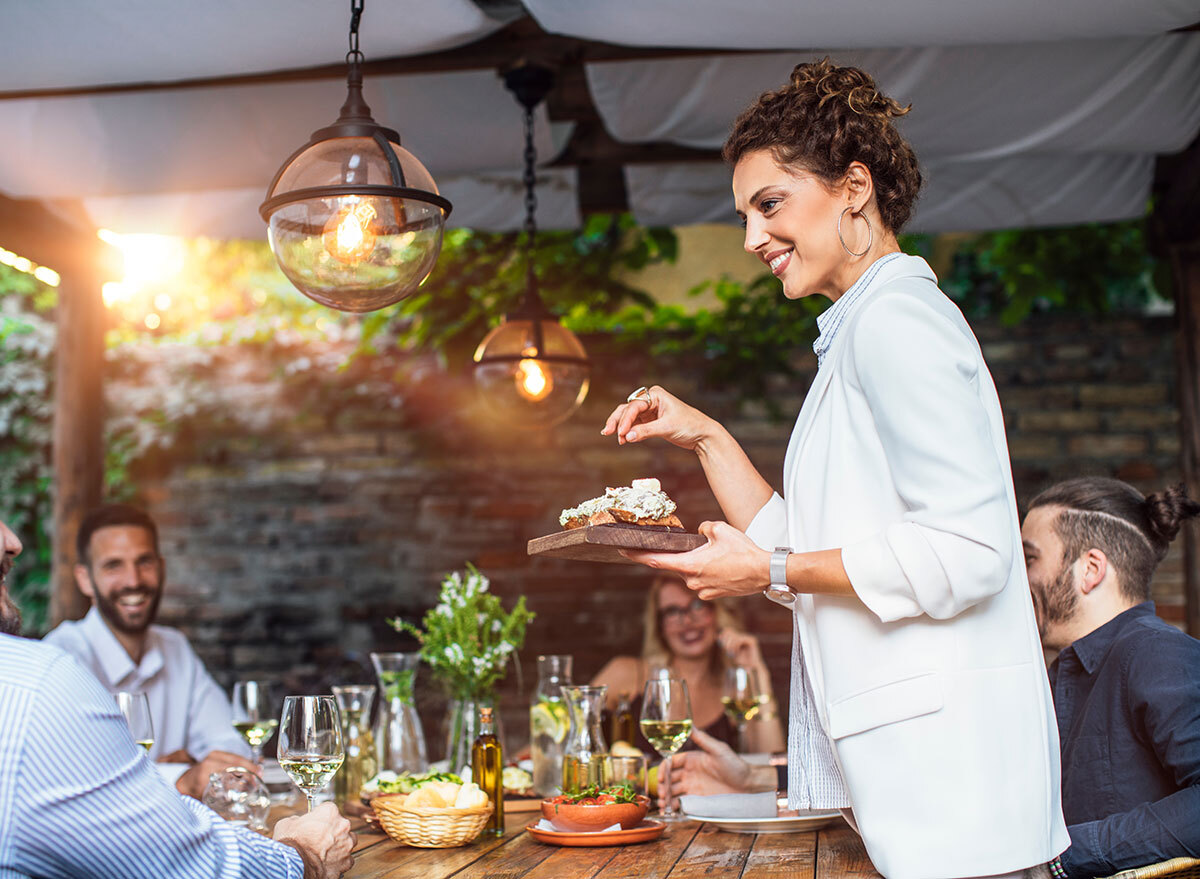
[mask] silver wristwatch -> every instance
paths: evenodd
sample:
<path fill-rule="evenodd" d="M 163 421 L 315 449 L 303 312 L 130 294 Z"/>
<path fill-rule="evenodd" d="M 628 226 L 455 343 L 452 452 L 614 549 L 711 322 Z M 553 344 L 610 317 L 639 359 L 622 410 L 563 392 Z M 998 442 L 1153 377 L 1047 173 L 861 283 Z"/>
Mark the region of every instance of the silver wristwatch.
<path fill-rule="evenodd" d="M 796 595 L 787 584 L 787 558 L 792 552 L 791 547 L 776 547 L 771 555 L 769 568 L 770 584 L 763 594 L 769 599 L 785 606 L 790 606 L 796 601 Z"/>

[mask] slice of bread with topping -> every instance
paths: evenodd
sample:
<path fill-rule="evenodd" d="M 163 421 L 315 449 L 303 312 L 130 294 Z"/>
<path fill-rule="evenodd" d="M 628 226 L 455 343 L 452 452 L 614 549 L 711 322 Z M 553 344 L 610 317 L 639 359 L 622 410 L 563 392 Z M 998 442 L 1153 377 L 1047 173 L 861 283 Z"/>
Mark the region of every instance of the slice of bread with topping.
<path fill-rule="evenodd" d="M 603 496 L 585 501 L 576 507 L 563 510 L 560 516 L 560 525 L 568 530 L 590 525 L 622 523 L 650 526 L 684 527 L 675 514 L 676 505 L 661 489 L 659 481 L 653 478 L 633 480 L 630 487 L 608 487 Z"/>

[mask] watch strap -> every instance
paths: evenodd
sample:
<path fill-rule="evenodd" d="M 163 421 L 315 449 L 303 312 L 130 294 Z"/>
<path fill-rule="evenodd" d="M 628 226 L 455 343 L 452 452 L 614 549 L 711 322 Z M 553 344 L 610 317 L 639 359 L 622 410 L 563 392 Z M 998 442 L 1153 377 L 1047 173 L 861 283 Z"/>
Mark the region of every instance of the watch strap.
<path fill-rule="evenodd" d="M 787 586 L 787 559 L 793 550 L 789 547 L 777 547 L 771 554 L 769 568 L 770 584 L 764 593 L 771 600 L 784 605 L 790 605 L 795 602 L 796 594 Z"/>

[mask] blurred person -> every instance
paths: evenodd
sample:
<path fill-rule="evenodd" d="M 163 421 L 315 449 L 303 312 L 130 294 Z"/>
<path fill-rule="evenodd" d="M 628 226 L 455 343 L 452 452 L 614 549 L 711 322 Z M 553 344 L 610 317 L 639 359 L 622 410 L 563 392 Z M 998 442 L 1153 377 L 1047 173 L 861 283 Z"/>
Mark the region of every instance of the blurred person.
<path fill-rule="evenodd" d="M 112 693 L 123 691 L 147 694 L 154 730 L 154 742 L 149 752 L 167 778 L 178 781 L 180 791 L 199 798 L 210 772 L 237 765 L 250 766 L 251 752 L 241 735 L 233 728 L 230 704 L 180 630 L 154 625 L 165 582 L 165 563 L 160 553 L 156 523 L 145 511 L 122 503 L 97 507 L 83 518 L 76 537 L 77 562 L 74 572 L 78 588 L 93 604 L 81 621 L 65 621 L 45 636 L 45 641 L 74 655 Z M 209 772 L 185 772 L 194 763 Z"/>
<path fill-rule="evenodd" d="M 337 879 L 353 865 L 354 833 L 332 804 L 325 804 L 308 814 L 279 820 L 270 838 L 227 822 L 196 800 L 173 791 L 156 771 L 142 748 L 134 742 L 111 696 L 74 657 L 47 643 L 19 638 L 20 614 L 8 595 L 6 579 L 22 544 L 4 522 L 0 526 L 0 743 L 0 875 L 35 876 L 51 879 L 209 879 L 214 876 L 281 879 Z"/>
<path fill-rule="evenodd" d="M 727 521 L 701 523 L 706 545 L 685 553 L 623 552 L 629 559 L 679 574 L 700 598 L 762 594 L 792 610 L 794 630 L 788 737 L 789 803 L 793 809 L 847 809 L 877 870 L 892 879 L 1038 875 L 1070 843 L 1061 809 L 1058 734 L 1025 572 L 1003 412 L 977 338 L 924 259 L 902 253 L 897 236 L 910 217 L 923 180 L 917 158 L 895 122 L 911 110 L 882 92 L 868 72 L 824 60 L 796 65 L 787 83 L 762 95 L 735 120 L 722 154 L 731 167 L 734 210 L 745 225 L 744 247 L 781 281 L 785 309 L 807 296 L 831 302 L 818 318 L 817 372 L 794 424 L 777 494 L 726 426 L 655 384 L 639 388 L 611 413 L 601 432 L 625 443 L 660 439 L 694 453 Z"/>
<path fill-rule="evenodd" d="M 607 685 L 607 710 L 615 710 L 622 694 L 627 694 L 636 725 L 645 682 L 662 668 L 688 683 L 694 726 L 735 748 L 737 744 L 737 729 L 724 711 L 722 700 L 725 670 L 734 664 L 749 668 L 759 685 L 758 695 L 763 697 L 757 715 L 747 723 L 747 745 L 749 752 L 781 752 L 785 744 L 769 671 L 763 660 L 757 639 L 745 632 L 731 610 L 721 602 L 706 601 L 694 596 L 675 575 L 659 575 L 653 580 L 644 606 L 642 656 L 617 656 L 610 660 L 592 680 L 592 686 Z M 650 754 L 655 751 L 637 729 L 635 745 Z"/>
<path fill-rule="evenodd" d="M 1046 648 L 1060 651 L 1049 670 L 1061 741 L 1063 806 L 1072 844 L 1060 857 L 1062 870 L 1068 878 L 1100 876 L 1181 856 L 1200 857 L 1200 642 L 1159 619 L 1149 595 L 1152 577 L 1184 520 L 1200 514 L 1200 507 L 1179 485 L 1145 497 L 1132 486 L 1113 478 L 1085 477 L 1056 484 L 1033 499 L 1021 530 L 1039 631 Z"/>

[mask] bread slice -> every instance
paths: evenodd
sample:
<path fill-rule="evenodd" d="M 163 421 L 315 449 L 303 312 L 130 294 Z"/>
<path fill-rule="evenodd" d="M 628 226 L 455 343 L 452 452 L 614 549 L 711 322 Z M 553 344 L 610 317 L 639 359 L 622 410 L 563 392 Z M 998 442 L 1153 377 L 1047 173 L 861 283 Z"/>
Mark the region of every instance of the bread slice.
<path fill-rule="evenodd" d="M 570 530 L 591 525 L 614 524 L 620 523 L 642 526 L 673 527 L 683 530 L 683 525 L 675 513 L 676 505 L 661 489 L 657 479 L 635 479 L 630 487 L 608 488 L 603 496 L 586 501 L 575 507 L 564 510 L 560 516 L 560 523 L 564 529 Z"/>

